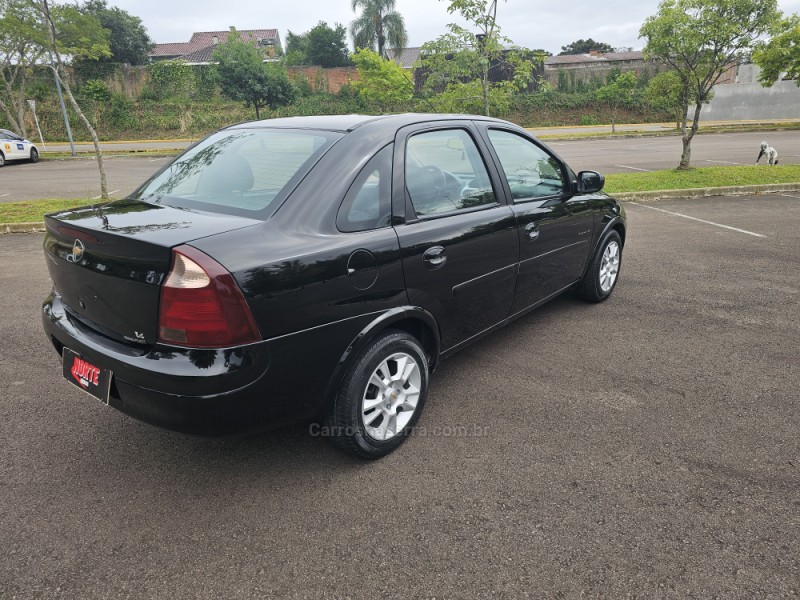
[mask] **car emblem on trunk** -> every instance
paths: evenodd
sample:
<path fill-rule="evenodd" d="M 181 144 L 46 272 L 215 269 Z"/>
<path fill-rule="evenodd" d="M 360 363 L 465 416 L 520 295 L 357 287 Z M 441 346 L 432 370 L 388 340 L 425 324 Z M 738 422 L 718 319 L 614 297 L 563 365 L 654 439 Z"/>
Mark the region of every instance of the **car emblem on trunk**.
<path fill-rule="evenodd" d="M 76 238 L 73 245 L 71 254 L 67 255 L 67 262 L 79 263 L 83 256 L 85 249 L 84 245 L 82 241 Z"/>

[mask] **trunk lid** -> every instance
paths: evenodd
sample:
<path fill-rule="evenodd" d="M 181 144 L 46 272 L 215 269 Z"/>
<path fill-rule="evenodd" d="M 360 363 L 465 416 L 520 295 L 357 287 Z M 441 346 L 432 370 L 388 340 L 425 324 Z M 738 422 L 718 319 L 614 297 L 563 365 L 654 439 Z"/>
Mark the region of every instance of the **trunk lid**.
<path fill-rule="evenodd" d="M 173 247 L 205 237 L 259 224 L 261 221 L 244 217 L 215 214 L 151 204 L 135 200 L 124 200 L 106 204 L 52 214 L 45 216 L 46 234 L 44 244 L 47 266 L 56 291 L 60 295 L 70 317 L 98 333 L 116 341 L 138 346 L 152 346 L 156 341 L 158 332 L 160 287 L 170 270 Z"/>

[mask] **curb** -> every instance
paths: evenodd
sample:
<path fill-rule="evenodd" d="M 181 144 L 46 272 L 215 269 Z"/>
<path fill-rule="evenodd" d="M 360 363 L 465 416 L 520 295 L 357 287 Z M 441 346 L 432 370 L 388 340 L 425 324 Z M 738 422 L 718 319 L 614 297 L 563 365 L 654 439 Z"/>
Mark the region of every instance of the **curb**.
<path fill-rule="evenodd" d="M 645 201 L 667 199 L 687 199 L 717 196 L 727 196 L 752 195 L 793 191 L 800 191 L 800 183 L 788 183 L 784 184 L 773 184 L 715 187 L 672 190 L 660 190 L 637 192 L 609 193 L 611 196 L 620 201 Z"/>
<path fill-rule="evenodd" d="M 15 233 L 36 233 L 45 231 L 45 227 L 44 222 L 30 222 L 28 223 L 20 223 L 0 224 L 0 234 Z"/>
<path fill-rule="evenodd" d="M 774 184 L 685 189 L 677 190 L 660 190 L 641 192 L 613 193 L 609 195 L 622 202 L 639 201 L 649 201 L 667 199 L 688 199 L 717 196 L 728 196 L 753 195 L 794 191 L 800 191 L 800 183 L 790 183 L 786 184 Z M 44 222 L 31 222 L 29 223 L 20 223 L 0 224 L 0 235 L 11 233 L 37 233 L 45 231 Z"/>

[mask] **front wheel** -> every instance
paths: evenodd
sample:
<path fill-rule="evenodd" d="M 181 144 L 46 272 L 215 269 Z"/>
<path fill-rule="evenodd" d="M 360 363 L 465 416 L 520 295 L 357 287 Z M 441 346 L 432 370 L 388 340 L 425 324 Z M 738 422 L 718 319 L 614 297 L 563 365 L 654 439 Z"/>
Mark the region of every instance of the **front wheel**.
<path fill-rule="evenodd" d="M 587 270 L 577 287 L 579 296 L 589 302 L 597 303 L 606 300 L 611 294 L 617 282 L 622 256 L 622 242 L 618 232 L 612 230 L 603 239 L 591 261 Z"/>
<path fill-rule="evenodd" d="M 34 163 L 38 162 L 39 158 L 39 154 L 37 149 L 35 148 L 31 148 L 30 155 L 30 162 Z"/>
<path fill-rule="evenodd" d="M 429 371 L 425 354 L 416 338 L 403 331 L 390 331 L 381 335 L 356 356 L 346 374 L 327 421 L 328 433 L 332 442 L 341 449 L 361 458 L 379 458 L 388 454 L 399 446 L 411 432 L 421 413 L 426 399 Z"/>

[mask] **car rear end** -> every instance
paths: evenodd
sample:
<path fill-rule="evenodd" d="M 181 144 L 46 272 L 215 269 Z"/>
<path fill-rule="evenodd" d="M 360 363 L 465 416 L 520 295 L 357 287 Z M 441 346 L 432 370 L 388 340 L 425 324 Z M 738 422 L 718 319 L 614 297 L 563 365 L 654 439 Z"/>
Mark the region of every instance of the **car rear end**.
<path fill-rule="evenodd" d="M 236 409 L 237 402 L 245 403 L 242 391 L 261 378 L 269 364 L 267 350 L 243 297 L 230 274 L 215 261 L 184 242 L 190 231 L 201 235 L 211 228 L 234 230 L 258 225 L 258 221 L 239 218 L 221 219 L 215 216 L 151 207 L 143 203 L 123 202 L 46 217 L 45 256 L 54 289 L 42 304 L 44 328 L 62 359 L 64 377 L 102 402 L 153 424 L 194 433 L 221 433 L 242 428 L 244 407 Z M 109 226 L 119 219 L 132 224 L 131 213 L 141 225 Z M 183 220 L 183 229 L 170 229 L 179 219 Z"/>
<path fill-rule="evenodd" d="M 263 391 L 269 387 L 270 352 L 240 286 L 225 266 L 196 247 L 200 240 L 222 238 L 234 245 L 244 230 L 259 229 L 337 136 L 329 134 L 299 136 L 295 156 L 286 146 L 287 134 L 267 135 L 243 130 L 217 133 L 171 163 L 126 200 L 46 216 L 44 250 L 54 289 L 43 303 L 42 316 L 45 330 L 61 359 L 64 378 L 105 404 L 147 422 L 174 430 L 205 435 L 224 435 L 292 420 L 291 407 L 263 400 Z M 266 156 L 260 164 L 252 158 L 260 151 Z M 283 146 L 283 159 L 275 158 L 277 148 Z"/>

